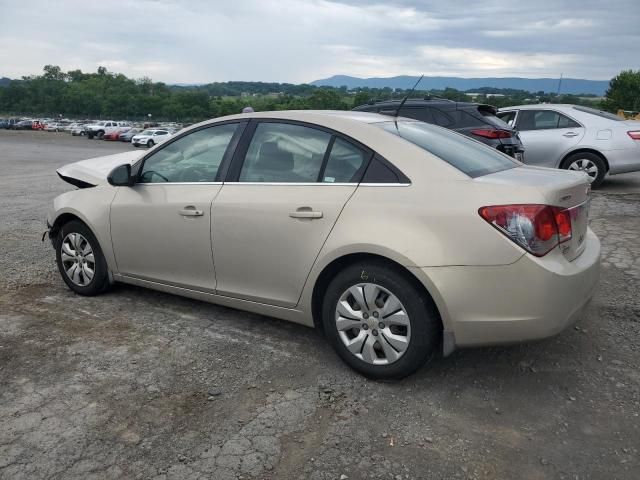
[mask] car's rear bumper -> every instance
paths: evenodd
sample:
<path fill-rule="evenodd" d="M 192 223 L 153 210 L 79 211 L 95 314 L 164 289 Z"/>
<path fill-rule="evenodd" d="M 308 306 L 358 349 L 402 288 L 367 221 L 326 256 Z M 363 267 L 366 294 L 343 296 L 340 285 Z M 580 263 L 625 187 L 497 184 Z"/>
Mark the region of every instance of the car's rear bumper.
<path fill-rule="evenodd" d="M 580 256 L 571 262 L 567 261 L 558 249 L 542 258 L 525 255 L 513 264 L 501 266 L 461 266 L 421 268 L 422 272 L 427 276 L 436 290 L 434 297 L 440 309 L 445 329 L 445 336 L 452 345 L 447 348 L 513 343 L 544 338 L 557 334 L 578 319 L 594 294 L 599 279 L 600 261 L 600 241 L 589 228 L 586 238 L 586 248 Z"/>
<path fill-rule="evenodd" d="M 613 175 L 630 172 L 640 171 L 640 148 L 635 147 L 635 148 L 622 149 L 618 150 L 613 150 L 605 152 L 609 165 L 609 173 Z"/>

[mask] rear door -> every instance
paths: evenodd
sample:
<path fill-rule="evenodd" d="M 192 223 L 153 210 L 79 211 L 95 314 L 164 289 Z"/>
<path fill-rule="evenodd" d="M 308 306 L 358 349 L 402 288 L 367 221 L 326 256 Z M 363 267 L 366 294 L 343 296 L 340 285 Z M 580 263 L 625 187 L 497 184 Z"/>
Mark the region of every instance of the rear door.
<path fill-rule="evenodd" d="M 526 164 L 549 167 L 558 167 L 561 157 L 575 145 L 579 143 L 585 132 L 585 128 L 576 121 L 564 114 L 552 109 L 524 109 L 519 111 L 516 121 L 516 127 L 526 152 L 525 159 Z"/>
<path fill-rule="evenodd" d="M 251 123 L 239 147 L 224 185 L 214 202 L 212 210 L 212 228 L 214 257 L 219 294 L 286 307 L 295 307 L 309 272 L 320 250 L 346 203 L 355 190 L 372 153 L 319 127 L 291 122 L 263 120 Z"/>

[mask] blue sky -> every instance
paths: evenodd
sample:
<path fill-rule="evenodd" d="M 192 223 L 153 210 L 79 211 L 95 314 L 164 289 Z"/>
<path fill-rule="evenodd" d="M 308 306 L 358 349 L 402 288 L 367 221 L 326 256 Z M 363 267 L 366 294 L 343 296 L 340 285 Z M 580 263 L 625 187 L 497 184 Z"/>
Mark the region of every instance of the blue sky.
<path fill-rule="evenodd" d="M 78 68 L 92 72 L 100 65 L 135 78 L 147 76 L 159 81 L 193 83 L 232 80 L 306 82 L 336 74 L 368 77 L 419 74 L 469 77 L 484 76 L 568 77 L 609 79 L 623 69 L 640 69 L 640 0 L 565 0 L 403 1 L 237 0 L 233 1 L 177 0 L 82 0 L 30 1 L 0 0 L 0 76 L 18 77 L 41 72 L 43 64 L 58 64 L 65 70 Z"/>

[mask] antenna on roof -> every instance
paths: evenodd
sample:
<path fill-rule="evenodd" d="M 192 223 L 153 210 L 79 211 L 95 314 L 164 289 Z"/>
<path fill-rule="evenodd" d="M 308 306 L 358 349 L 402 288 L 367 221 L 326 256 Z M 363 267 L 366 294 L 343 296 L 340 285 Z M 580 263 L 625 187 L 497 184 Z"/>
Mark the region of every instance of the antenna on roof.
<path fill-rule="evenodd" d="M 424 74 L 417 80 L 417 81 L 409 92 L 402 100 L 400 104 L 396 110 L 393 118 L 397 118 L 401 109 L 406 101 L 412 93 L 413 93 L 417 86 L 423 78 Z"/>
<path fill-rule="evenodd" d="M 557 91 L 556 95 L 559 96 L 561 88 L 563 76 L 563 73 L 561 73 L 559 80 Z"/>

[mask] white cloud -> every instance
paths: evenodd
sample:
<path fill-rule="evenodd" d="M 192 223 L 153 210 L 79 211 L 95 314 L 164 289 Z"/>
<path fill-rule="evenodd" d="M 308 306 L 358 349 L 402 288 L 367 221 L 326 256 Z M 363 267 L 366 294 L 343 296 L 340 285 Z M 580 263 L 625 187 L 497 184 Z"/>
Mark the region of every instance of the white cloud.
<path fill-rule="evenodd" d="M 474 76 L 566 76 L 608 79 L 624 68 L 638 68 L 636 51 L 640 38 L 636 15 L 620 15 L 620 11 L 637 11 L 636 0 L 621 0 L 615 9 L 595 0 L 539 1 L 491 0 L 480 2 L 428 0 L 391 2 L 308 0 L 246 0 L 242 1 L 154 0 L 91 2 L 76 0 L 6 2 L 2 6 L 0 18 L 0 75 L 15 77 L 40 72 L 44 64 L 57 64 L 66 70 L 78 68 L 94 72 L 99 64 L 133 77 L 149 76 L 165 82 L 199 82 L 233 80 L 250 80 L 304 82 L 338 73 L 362 76 L 387 76 L 403 74 Z"/>

